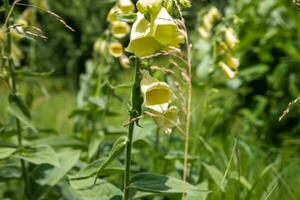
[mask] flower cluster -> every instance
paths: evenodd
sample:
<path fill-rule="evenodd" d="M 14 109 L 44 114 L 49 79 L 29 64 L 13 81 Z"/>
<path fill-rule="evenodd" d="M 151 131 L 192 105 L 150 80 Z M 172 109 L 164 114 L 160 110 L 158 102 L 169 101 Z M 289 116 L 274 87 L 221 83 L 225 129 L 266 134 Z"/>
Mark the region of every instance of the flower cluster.
<path fill-rule="evenodd" d="M 199 27 L 198 30 L 200 34 L 203 38 L 209 38 L 211 36 L 211 32 L 213 27 L 221 18 L 221 14 L 218 10 L 217 8 L 213 7 L 203 16 L 202 26 Z"/>
<path fill-rule="evenodd" d="M 236 77 L 237 71 L 240 64 L 239 59 L 233 56 L 234 50 L 237 46 L 239 42 L 239 40 L 233 28 L 225 28 L 224 32 L 223 30 L 223 35 L 224 41 L 220 41 L 218 44 L 219 52 L 221 59 L 219 63 L 219 65 L 222 69 L 227 78 L 232 79 Z"/>
<path fill-rule="evenodd" d="M 162 0 L 139 0 L 136 5 L 138 11 L 136 15 L 136 19 L 132 26 L 129 45 L 125 50 L 140 58 L 153 55 L 162 51 L 167 51 L 172 48 L 178 48 L 180 44 L 184 42 L 184 35 L 171 15 L 163 5 Z M 168 84 L 157 79 L 151 76 L 147 70 L 142 70 L 142 75 L 143 77 L 140 84 L 140 89 L 144 100 L 143 105 L 146 114 L 151 116 L 158 127 L 166 133 L 170 134 L 172 132 L 172 128 L 178 126 L 179 122 L 178 112 L 178 108 L 170 104 L 175 100 L 175 96 L 171 88 Z"/>
<path fill-rule="evenodd" d="M 94 45 L 94 51 L 105 55 L 106 50 L 108 50 L 108 53 L 115 58 L 118 58 L 121 66 L 125 68 L 129 68 L 129 59 L 124 53 L 124 47 L 121 40 L 126 37 L 129 33 L 130 32 L 130 28 L 129 24 L 123 21 L 118 17 L 121 15 L 132 14 L 134 11 L 134 5 L 131 0 L 118 0 L 116 4 L 111 8 L 106 18 L 107 20 L 110 24 L 110 28 L 109 35 L 113 36 L 110 42 L 108 43 L 106 42 L 107 38 L 98 38 Z"/>
<path fill-rule="evenodd" d="M 158 80 L 150 75 L 148 71 L 144 70 L 142 72 L 143 78 L 141 82 L 141 92 L 143 96 L 144 100 L 143 105 L 145 108 L 149 110 L 149 114 L 152 116 L 156 125 L 166 133 L 170 134 L 172 132 L 172 128 L 179 124 L 178 111 L 178 107 L 169 105 L 175 100 L 175 96 L 170 87 L 167 83 Z"/>
<path fill-rule="evenodd" d="M 139 0 L 137 3 L 137 18 L 132 27 L 131 32 L 130 38 L 130 42 L 126 50 L 129 52 L 134 54 L 139 57 L 149 56 L 163 50 L 167 50 L 171 47 L 178 47 L 180 43 L 183 43 L 184 37 L 177 25 L 175 21 L 172 17 L 168 12 L 166 8 L 162 6 L 162 0 Z"/>
<path fill-rule="evenodd" d="M 208 39 L 214 35 L 216 37 L 217 45 L 217 54 L 218 52 L 217 59 L 218 65 L 220 66 L 224 73 L 227 78 L 232 79 L 236 77 L 237 71 L 240 64 L 238 58 L 234 57 L 234 51 L 238 45 L 239 40 L 235 31 L 232 27 L 225 26 L 222 24 L 228 24 L 227 18 L 223 17 L 217 8 L 211 7 L 202 17 L 202 21 L 201 25 L 198 29 L 198 31 L 203 38 Z"/>

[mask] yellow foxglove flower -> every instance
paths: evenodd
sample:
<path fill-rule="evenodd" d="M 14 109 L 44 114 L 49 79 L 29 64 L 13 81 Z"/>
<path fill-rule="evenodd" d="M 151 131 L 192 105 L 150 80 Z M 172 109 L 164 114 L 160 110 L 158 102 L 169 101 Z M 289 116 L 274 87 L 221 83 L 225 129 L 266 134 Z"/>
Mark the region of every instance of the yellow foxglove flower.
<path fill-rule="evenodd" d="M 236 35 L 234 30 L 231 28 L 227 28 L 225 31 L 225 41 L 228 46 L 233 49 L 234 48 L 236 47 L 239 42 L 239 41 Z"/>
<path fill-rule="evenodd" d="M 137 13 L 137 19 L 132 26 L 132 28 L 130 38 L 130 42 L 126 50 L 140 57 L 147 56 L 151 55 L 157 52 L 162 48 L 158 41 L 150 34 L 150 23 L 145 19 L 143 14 L 139 13 Z"/>
<path fill-rule="evenodd" d="M 112 35 L 117 38 L 121 38 L 125 36 L 129 33 L 130 29 L 129 25 L 125 22 L 118 21 L 114 21 L 112 24 Z"/>
<path fill-rule="evenodd" d="M 175 40 L 179 34 L 177 25 L 176 24 L 174 21 L 174 20 L 170 15 L 166 9 L 167 8 L 162 7 L 157 15 L 154 20 L 151 28 L 152 28 L 151 32 L 156 40 L 162 45 L 165 46 L 173 45 Z M 181 42 L 180 39 L 179 42 Z M 176 43 L 175 46 L 177 46 Z"/>
<path fill-rule="evenodd" d="M 233 71 L 228 65 L 223 62 L 220 62 L 219 64 L 223 71 L 226 77 L 230 79 L 234 79 L 236 76 L 236 72 Z"/>
<path fill-rule="evenodd" d="M 159 12 L 160 9 L 162 4 L 162 0 L 139 0 L 136 5 L 139 12 L 143 14 L 147 14 L 154 15 L 158 12 Z"/>
<path fill-rule="evenodd" d="M 143 96 L 144 100 L 144 101 L 143 105 L 147 108 L 151 108 L 150 109 L 161 113 L 167 110 L 169 103 L 171 103 L 174 99 L 175 98 L 173 93 L 170 87 L 167 83 L 159 81 L 155 78 L 151 77 L 148 71 L 143 70 L 142 72 L 143 74 L 143 78 L 141 82 L 141 92 Z"/>
<path fill-rule="evenodd" d="M 119 0 L 117 4 L 120 9 L 122 12 L 122 13 L 126 14 L 131 13 L 134 11 L 134 5 L 131 0 Z"/>
<path fill-rule="evenodd" d="M 213 7 L 208 11 L 208 13 L 207 14 L 203 16 L 203 25 L 206 31 L 209 31 L 212 27 L 216 21 L 220 19 L 221 15 L 217 8 Z"/>
<path fill-rule="evenodd" d="M 200 27 L 198 30 L 198 31 L 202 37 L 206 39 L 210 37 L 210 33 L 206 30 L 204 29 L 206 28 Z"/>
<path fill-rule="evenodd" d="M 163 130 L 166 134 L 170 134 L 172 132 L 172 128 L 176 126 L 178 126 L 179 122 L 178 112 L 178 108 L 176 106 L 172 106 L 167 109 L 167 110 L 162 113 L 160 113 L 154 112 L 153 115 L 154 113 L 153 117 L 154 121 L 159 128 Z"/>
<path fill-rule="evenodd" d="M 108 22 L 113 23 L 115 21 L 117 21 L 117 14 L 121 13 L 121 10 L 116 6 L 115 6 L 111 8 L 108 14 L 106 19 L 107 19 Z"/>
<path fill-rule="evenodd" d="M 109 47 L 109 51 L 111 55 L 115 57 L 119 57 L 123 55 L 123 47 L 121 43 L 117 42 L 114 42 L 110 44 Z"/>
<path fill-rule="evenodd" d="M 239 59 L 231 56 L 226 56 L 225 58 L 225 62 L 231 69 L 236 70 L 238 69 L 236 68 L 238 68 L 240 64 Z"/>

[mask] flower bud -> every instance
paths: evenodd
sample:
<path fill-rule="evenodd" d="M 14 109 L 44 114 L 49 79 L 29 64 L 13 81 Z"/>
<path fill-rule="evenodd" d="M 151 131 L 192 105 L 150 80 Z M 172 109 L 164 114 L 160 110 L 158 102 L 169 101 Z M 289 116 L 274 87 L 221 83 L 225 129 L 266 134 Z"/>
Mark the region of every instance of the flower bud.
<path fill-rule="evenodd" d="M 118 21 L 114 21 L 112 24 L 112 35 L 117 38 L 122 38 L 128 34 L 130 30 L 130 29 L 129 25 L 125 22 Z"/>
<path fill-rule="evenodd" d="M 123 55 L 123 47 L 121 43 L 117 42 L 114 42 L 110 44 L 109 47 L 109 53 L 114 57 L 119 57 Z"/>

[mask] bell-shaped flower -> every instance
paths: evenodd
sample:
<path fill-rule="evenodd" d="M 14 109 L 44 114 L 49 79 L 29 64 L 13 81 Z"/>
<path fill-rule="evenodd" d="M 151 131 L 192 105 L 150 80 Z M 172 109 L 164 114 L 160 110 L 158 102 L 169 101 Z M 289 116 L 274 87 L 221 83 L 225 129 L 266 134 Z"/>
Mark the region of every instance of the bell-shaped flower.
<path fill-rule="evenodd" d="M 234 79 L 236 76 L 236 72 L 231 69 L 228 65 L 223 62 L 220 62 L 219 65 L 222 69 L 226 77 L 230 79 Z"/>
<path fill-rule="evenodd" d="M 162 113 L 156 112 L 154 111 L 152 114 L 154 121 L 159 128 L 163 130 L 166 134 L 170 134 L 172 132 L 172 128 L 178 126 L 179 122 L 178 112 L 178 108 L 176 106 L 172 106 Z"/>
<path fill-rule="evenodd" d="M 140 57 L 147 56 L 151 55 L 159 51 L 162 47 L 158 41 L 150 34 L 150 25 L 149 21 L 146 20 L 143 14 L 139 13 L 137 13 L 137 19 L 132 26 L 132 28 L 130 38 L 130 42 L 126 50 L 131 53 L 135 54 L 135 55 Z"/>
<path fill-rule="evenodd" d="M 179 32 L 176 24 L 174 20 L 168 12 L 166 8 L 162 7 L 157 15 L 154 19 L 153 24 L 152 22 L 151 32 L 156 40 L 162 45 L 165 46 L 170 46 L 170 45 L 174 46 L 178 46 L 178 43 L 182 43 L 184 41 L 182 40 L 175 40 L 178 39 L 178 36 L 182 36 Z"/>
<path fill-rule="evenodd" d="M 129 25 L 125 22 L 118 21 L 114 21 L 112 24 L 112 35 L 117 38 L 121 38 L 125 36 L 129 33 L 130 29 Z"/>
<path fill-rule="evenodd" d="M 231 69 L 236 70 L 238 69 L 236 68 L 238 68 L 240 64 L 239 59 L 231 56 L 226 56 L 225 58 L 225 62 Z"/>
<path fill-rule="evenodd" d="M 107 21 L 111 23 L 114 23 L 112 22 L 117 21 L 117 15 L 120 13 L 122 13 L 121 9 L 116 6 L 115 6 L 111 8 L 106 18 Z"/>
<path fill-rule="evenodd" d="M 134 5 L 131 0 L 119 0 L 117 4 L 119 8 L 122 12 L 122 13 L 127 14 L 132 13 L 134 10 Z"/>
<path fill-rule="evenodd" d="M 210 37 L 210 32 L 209 32 L 206 30 L 204 29 L 206 28 L 200 27 L 199 26 L 198 31 L 202 37 L 206 39 Z"/>
<path fill-rule="evenodd" d="M 161 7 L 162 3 L 162 0 L 139 0 L 136 5 L 139 12 L 143 14 L 144 14 L 156 15 L 157 11 L 158 13 L 159 11 L 162 6 Z"/>
<path fill-rule="evenodd" d="M 121 43 L 117 42 L 114 42 L 110 44 L 109 47 L 109 53 L 114 57 L 121 57 L 123 54 L 123 45 Z"/>
<path fill-rule="evenodd" d="M 212 27 L 216 22 L 218 20 L 221 18 L 221 14 L 218 10 L 217 8 L 213 7 L 208 11 L 208 13 L 203 16 L 203 25 L 206 31 L 210 31 L 210 30 Z"/>
<path fill-rule="evenodd" d="M 239 41 L 235 33 L 235 31 L 231 28 L 227 28 L 225 31 L 225 41 L 228 46 L 232 49 L 236 47 L 239 42 Z"/>
<path fill-rule="evenodd" d="M 155 78 L 151 77 L 148 71 L 143 70 L 142 72 L 143 74 L 143 78 L 141 82 L 141 92 L 144 99 L 144 103 L 143 104 L 145 107 L 161 113 L 165 111 L 168 107 L 171 102 L 175 99 L 175 97 L 170 87 L 167 83 L 159 81 Z"/>

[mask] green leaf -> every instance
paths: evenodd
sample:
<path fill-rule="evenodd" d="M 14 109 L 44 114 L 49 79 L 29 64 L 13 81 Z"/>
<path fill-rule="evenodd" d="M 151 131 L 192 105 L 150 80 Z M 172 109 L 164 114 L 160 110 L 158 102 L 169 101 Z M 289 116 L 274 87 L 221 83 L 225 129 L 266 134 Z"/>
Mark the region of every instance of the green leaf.
<path fill-rule="evenodd" d="M 78 198 L 80 200 L 100 200 L 98 199 L 105 200 L 121 200 L 122 198 L 122 192 L 116 187 L 110 183 L 104 180 L 99 180 L 95 185 L 92 177 L 88 179 L 86 179 L 74 180 L 70 181 L 71 186 L 74 192 Z"/>
<path fill-rule="evenodd" d="M 62 136 L 54 135 L 56 136 L 43 137 L 45 138 L 38 139 L 32 142 L 32 143 L 36 145 L 41 144 L 46 144 L 53 147 L 68 147 L 77 148 L 86 149 L 86 144 L 82 141 L 78 139 L 66 136 Z"/>
<path fill-rule="evenodd" d="M 35 132 L 37 133 L 38 132 L 34 126 L 30 118 L 31 118 L 29 110 L 26 105 L 24 101 L 18 95 L 12 94 L 9 97 L 9 109 L 10 113 L 20 120 L 23 124 L 31 129 Z"/>
<path fill-rule="evenodd" d="M 60 161 L 60 167 L 55 167 L 48 164 L 43 164 L 36 167 L 32 173 L 32 178 L 34 181 L 34 186 L 35 190 L 33 192 L 34 199 L 39 199 L 45 196 L 47 192 L 61 180 L 72 167 L 76 164 L 79 159 L 80 155 L 80 150 L 65 149 L 58 153 L 59 163 Z"/>
<path fill-rule="evenodd" d="M 13 179 L 20 179 L 22 175 L 22 172 L 20 167 L 18 166 L 20 165 L 14 164 L 4 164 L 6 165 L 1 165 L 0 168 L 0 182 L 7 181 Z"/>
<path fill-rule="evenodd" d="M 203 190 L 188 183 L 184 182 L 181 180 L 171 177 L 158 174 L 150 173 L 139 173 L 132 177 L 130 183 L 129 187 L 136 190 L 155 193 L 176 194 L 180 194 L 184 192 L 188 194 L 193 196 L 197 196 L 208 192 L 207 190 Z"/>
<path fill-rule="evenodd" d="M 93 161 L 93 162 L 82 169 L 74 176 L 70 177 L 72 179 L 79 179 L 88 178 L 94 175 L 98 172 L 99 169 L 108 158 L 106 157 Z M 125 171 L 123 166 L 119 161 L 115 160 L 114 160 L 99 174 L 102 175 L 107 173 L 105 172 L 112 173 L 117 173 Z"/>
<path fill-rule="evenodd" d="M 28 148 L 21 150 L 19 155 L 14 155 L 14 157 L 25 160 L 29 162 L 37 165 L 44 164 L 49 164 L 58 167 L 60 167 L 59 159 L 58 159 L 57 155 L 53 149 L 50 146 L 46 145 L 39 145 L 35 147 Z"/>
<path fill-rule="evenodd" d="M 101 165 L 98 170 L 95 181 L 97 180 L 97 178 L 101 172 L 103 170 L 118 156 L 122 153 L 126 145 L 128 140 L 127 136 L 121 136 L 121 137 L 117 139 L 112 148 L 107 158 Z"/>
<path fill-rule="evenodd" d="M 223 192 L 225 192 L 225 187 L 226 183 L 225 179 L 223 182 L 223 174 L 214 166 L 208 165 L 204 163 L 201 164 L 204 166 L 204 167 L 208 172 L 210 176 L 218 186 L 221 190 Z"/>
<path fill-rule="evenodd" d="M 3 159 L 4 159 L 8 157 L 13 154 L 16 150 L 15 148 L 2 148 L 1 146 L 0 151 L 0 160 Z"/>
<path fill-rule="evenodd" d="M 104 139 L 104 133 L 101 131 L 99 132 L 94 133 L 90 141 L 88 149 L 88 159 L 90 160 L 94 157 L 98 150 L 99 146 Z"/>

